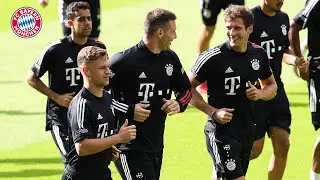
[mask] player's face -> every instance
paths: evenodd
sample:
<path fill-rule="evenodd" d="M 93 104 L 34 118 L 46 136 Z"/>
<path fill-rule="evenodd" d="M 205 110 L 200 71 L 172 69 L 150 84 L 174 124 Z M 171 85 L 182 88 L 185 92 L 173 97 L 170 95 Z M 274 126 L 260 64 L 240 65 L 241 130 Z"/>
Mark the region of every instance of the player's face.
<path fill-rule="evenodd" d="M 71 28 L 74 34 L 75 34 L 81 37 L 87 37 L 91 34 L 92 28 L 92 23 L 90 11 L 87 9 L 80 9 L 76 12 L 76 16 L 73 20 L 72 23 L 73 27 Z"/>
<path fill-rule="evenodd" d="M 175 20 L 170 20 L 172 21 L 169 21 L 167 28 L 164 28 L 163 30 L 163 34 L 160 39 L 160 46 L 162 50 L 166 50 L 170 49 L 171 43 L 173 40 L 177 38 L 176 31 L 176 25 Z"/>
<path fill-rule="evenodd" d="M 247 28 L 246 29 L 243 21 L 241 18 L 237 18 L 235 19 L 231 19 L 226 21 L 226 30 L 227 36 L 230 41 L 230 46 L 235 50 L 240 50 L 246 47 L 247 46 L 248 38 L 252 31 L 252 26 L 250 26 Z"/>
<path fill-rule="evenodd" d="M 109 80 L 110 74 L 109 64 L 106 58 L 106 56 L 102 57 L 101 57 L 98 59 L 87 64 L 88 72 L 87 74 L 89 81 L 93 82 L 91 83 L 98 87 L 102 87 L 102 88 L 109 84 Z"/>
<path fill-rule="evenodd" d="M 264 4 L 271 10 L 276 12 L 281 10 L 281 9 L 283 5 L 284 0 L 264 0 Z"/>

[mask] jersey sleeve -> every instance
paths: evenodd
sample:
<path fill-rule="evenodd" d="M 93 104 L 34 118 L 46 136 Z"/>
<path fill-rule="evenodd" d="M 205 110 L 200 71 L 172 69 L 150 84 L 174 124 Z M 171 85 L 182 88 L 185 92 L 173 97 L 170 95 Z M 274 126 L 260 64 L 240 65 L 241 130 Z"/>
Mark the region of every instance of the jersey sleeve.
<path fill-rule="evenodd" d="M 285 23 L 286 27 L 286 32 L 289 32 L 290 25 L 289 21 L 289 17 L 285 12 L 285 19 L 286 25 Z M 284 49 L 288 49 L 290 45 L 288 34 L 289 33 L 286 33 L 286 37 L 284 47 L 285 45 Z"/>
<path fill-rule="evenodd" d="M 125 113 L 119 116 L 130 119 L 133 119 L 134 113 L 134 109 L 135 105 L 133 104 L 124 104 L 127 102 L 122 102 L 121 99 L 123 99 L 123 95 L 121 91 L 123 85 L 125 81 L 125 77 L 122 77 L 125 75 L 124 68 L 122 62 L 124 58 L 123 51 L 112 56 L 109 61 L 110 63 L 111 76 L 109 85 L 109 89 L 111 89 L 111 93 L 113 98 L 112 106 L 116 109 L 118 114 Z"/>
<path fill-rule="evenodd" d="M 219 48 L 215 48 L 205 51 L 204 53 L 200 54 L 196 61 L 196 62 L 193 66 L 191 70 L 191 72 L 200 83 L 202 83 L 208 79 L 209 67 L 210 67 L 209 63 L 210 59 L 214 58 L 215 56 L 221 52 Z"/>
<path fill-rule="evenodd" d="M 269 60 L 267 56 L 267 54 L 262 48 L 261 50 L 263 57 L 261 64 L 262 68 L 259 75 L 259 79 L 261 79 L 261 80 L 269 78 L 272 75 L 272 71 L 269 65 Z"/>
<path fill-rule="evenodd" d="M 173 57 L 175 62 L 175 66 L 173 74 L 173 90 L 176 97 L 176 99 L 180 106 L 180 112 L 184 112 L 187 107 L 191 99 L 191 85 L 186 73 L 177 55 L 172 50 L 171 53 Z"/>
<path fill-rule="evenodd" d="M 41 77 L 49 70 L 53 68 L 54 64 L 54 59 L 55 45 L 59 43 L 61 43 L 61 41 L 57 41 L 59 42 L 55 42 L 46 47 L 41 53 L 37 60 L 36 61 L 32 66 L 31 70 L 40 78 Z"/>
<path fill-rule="evenodd" d="M 298 14 L 293 18 L 293 21 L 301 26 L 303 30 L 304 29 L 307 28 L 311 22 L 312 15 L 312 11 L 318 2 L 318 0 L 308 0 L 304 8 L 300 10 Z"/>
<path fill-rule="evenodd" d="M 88 138 L 93 138 L 92 129 L 92 124 L 90 119 L 92 116 L 91 117 L 92 112 L 90 108 L 86 99 L 80 97 L 77 101 L 73 102 L 73 103 L 69 108 L 68 117 L 69 119 L 72 136 L 75 143 Z"/>

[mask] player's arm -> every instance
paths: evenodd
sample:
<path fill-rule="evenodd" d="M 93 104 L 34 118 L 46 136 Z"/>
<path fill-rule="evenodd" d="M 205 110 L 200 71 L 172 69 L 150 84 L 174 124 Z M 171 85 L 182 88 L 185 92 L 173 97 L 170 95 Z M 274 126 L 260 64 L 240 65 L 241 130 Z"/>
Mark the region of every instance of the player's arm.
<path fill-rule="evenodd" d="M 128 126 L 128 120 L 126 120 L 124 124 L 121 127 L 118 133 L 114 135 L 108 137 L 102 138 L 92 138 L 94 139 L 89 138 L 83 139 L 75 143 L 75 147 L 78 155 L 81 156 L 85 156 L 95 154 L 105 150 L 106 149 L 110 148 L 115 145 L 121 143 L 127 143 L 132 140 L 136 138 L 136 129 L 135 125 Z"/>
<path fill-rule="evenodd" d="M 190 103 L 192 105 L 206 114 L 210 117 L 215 120 L 221 124 L 224 124 L 230 122 L 232 119 L 233 114 L 231 113 L 235 110 L 234 109 L 226 108 L 221 108 L 219 109 L 212 106 L 207 103 L 196 89 L 196 87 L 200 85 L 202 83 L 198 81 L 193 73 L 188 74 L 191 85 L 191 91 L 192 97 Z"/>
<path fill-rule="evenodd" d="M 288 48 L 289 49 L 286 49 L 283 55 L 283 60 L 286 64 L 295 66 L 299 66 L 304 65 L 302 64 L 306 62 L 305 61 L 304 57 L 297 57 L 292 50 Z"/>
<path fill-rule="evenodd" d="M 295 55 L 298 57 L 302 57 L 302 55 L 300 47 L 300 40 L 299 31 L 301 30 L 301 26 L 293 21 L 294 22 L 291 22 L 290 26 L 289 35 L 290 47 Z"/>
<path fill-rule="evenodd" d="M 121 62 L 122 61 L 124 60 L 124 56 L 122 52 L 114 55 L 109 59 L 111 74 L 110 82 L 108 87 L 111 91 L 111 93 L 115 101 L 113 101 L 114 105 L 118 104 L 122 104 L 122 107 L 126 106 L 126 109 L 125 116 L 126 119 L 133 119 L 136 121 L 140 122 L 144 122 L 149 116 L 151 112 L 151 111 L 147 109 L 149 106 L 149 104 L 127 104 L 123 102 L 118 101 L 124 98 L 123 97 L 122 89 L 126 89 L 123 87 L 125 83 L 126 82 L 122 79 L 125 79 L 126 73 L 124 72 L 124 68 Z M 118 103 L 115 102 L 117 101 Z"/>
<path fill-rule="evenodd" d="M 172 56 L 174 65 L 172 79 L 172 86 L 176 99 L 172 99 L 168 100 L 164 98 L 163 99 L 164 104 L 161 108 L 166 114 L 171 115 L 181 112 L 185 111 L 191 99 L 191 87 L 190 82 L 187 75 L 182 66 L 178 57 L 174 51 L 168 51 L 168 53 Z"/>
<path fill-rule="evenodd" d="M 78 101 L 73 101 L 68 110 L 68 118 L 70 125 L 72 135 L 76 150 L 79 156 L 85 156 L 98 153 L 107 149 L 118 143 L 128 142 L 136 137 L 136 130 L 134 125 L 130 126 L 126 126 L 128 125 L 127 120 L 122 126 L 117 134 L 110 136 L 104 138 L 105 134 L 101 134 L 97 137 L 93 135 L 92 130 L 93 129 L 92 124 L 92 119 L 93 117 L 91 108 L 90 108 L 86 99 L 81 98 L 76 100 Z"/>
<path fill-rule="evenodd" d="M 60 105 L 60 106 L 67 107 L 71 101 L 75 92 L 63 94 L 61 95 L 57 93 L 52 90 L 46 85 L 43 82 L 40 78 L 49 70 L 53 68 L 54 58 L 53 54 L 54 52 L 54 46 L 57 43 L 53 43 L 53 45 L 49 45 L 48 47 L 44 49 L 38 59 L 33 65 L 30 72 L 28 74 L 26 78 L 28 84 L 35 89 Z"/>

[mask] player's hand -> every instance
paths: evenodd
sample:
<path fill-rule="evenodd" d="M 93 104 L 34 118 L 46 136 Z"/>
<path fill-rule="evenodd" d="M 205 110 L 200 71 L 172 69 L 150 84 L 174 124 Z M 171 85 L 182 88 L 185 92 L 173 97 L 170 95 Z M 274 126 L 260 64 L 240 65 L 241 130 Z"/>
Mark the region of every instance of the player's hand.
<path fill-rule="evenodd" d="M 135 104 L 134 113 L 134 118 L 132 118 L 136 121 L 140 122 L 144 122 L 149 116 L 151 112 L 151 111 L 147 109 L 150 105 L 151 104 L 144 104 L 138 103 L 140 104 Z"/>
<path fill-rule="evenodd" d="M 261 93 L 259 89 L 258 89 L 253 85 L 252 85 L 250 81 L 247 82 L 248 88 L 245 92 L 248 99 L 251 100 L 256 101 L 260 99 L 261 97 Z"/>
<path fill-rule="evenodd" d="M 233 114 L 232 114 L 234 110 L 235 109 L 226 108 L 222 108 L 220 109 L 215 109 L 217 110 L 213 113 L 212 118 L 214 118 L 218 123 L 223 124 L 230 122 L 232 120 Z"/>
<path fill-rule="evenodd" d="M 126 119 L 124 124 L 121 127 L 117 135 L 119 136 L 119 140 L 120 142 L 118 143 L 127 143 L 132 140 L 136 138 L 136 127 L 137 126 L 133 125 L 128 126 L 128 120 Z"/>
<path fill-rule="evenodd" d="M 303 61 L 305 62 L 299 63 L 301 64 L 294 67 L 294 68 L 296 75 L 304 80 L 309 80 L 309 62 L 307 61 Z"/>
<path fill-rule="evenodd" d="M 48 0 L 39 0 L 39 4 L 43 7 L 46 7 L 48 4 Z"/>
<path fill-rule="evenodd" d="M 112 161 L 116 161 L 119 157 L 119 153 L 121 153 L 121 151 L 114 146 L 112 146 Z"/>
<path fill-rule="evenodd" d="M 73 93 L 67 93 L 53 97 L 53 99 L 51 99 L 60 105 L 60 106 L 64 107 L 68 107 L 75 94 L 75 92 L 71 92 Z"/>
<path fill-rule="evenodd" d="M 295 66 L 299 66 L 298 67 L 303 65 L 303 64 L 307 62 L 304 58 L 305 57 L 297 57 L 295 61 Z"/>
<path fill-rule="evenodd" d="M 161 100 L 165 103 L 164 104 L 161 108 L 161 110 L 166 111 L 164 112 L 170 116 L 180 112 L 180 107 L 179 103 L 175 100 L 168 100 L 164 98 Z"/>

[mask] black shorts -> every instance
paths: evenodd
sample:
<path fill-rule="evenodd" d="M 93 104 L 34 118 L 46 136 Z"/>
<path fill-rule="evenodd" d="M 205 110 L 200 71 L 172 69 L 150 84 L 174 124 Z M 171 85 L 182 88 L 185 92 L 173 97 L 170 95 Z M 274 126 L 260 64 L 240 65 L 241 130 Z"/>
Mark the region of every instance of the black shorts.
<path fill-rule="evenodd" d="M 119 158 L 115 163 L 115 165 L 117 169 L 123 180 L 159 180 L 160 176 L 162 161 L 163 152 L 148 153 L 144 152 L 132 151 L 122 151 L 120 154 Z"/>
<path fill-rule="evenodd" d="M 269 101 L 257 101 L 254 108 L 255 130 L 255 138 L 256 140 L 260 139 L 265 136 L 266 131 L 267 132 L 269 133 L 269 127 L 278 127 L 285 130 L 286 131 L 290 134 L 291 118 L 291 114 L 289 106 L 289 102 L 286 94 L 284 88 L 279 88 L 277 94 L 275 98 Z"/>
<path fill-rule="evenodd" d="M 99 176 L 95 175 L 85 175 L 77 173 L 71 168 L 69 167 L 71 166 L 66 166 L 66 168 L 64 170 L 61 180 L 93 180 L 112 180 L 111 173 L 110 169 L 103 174 Z"/>
<path fill-rule="evenodd" d="M 67 164 L 67 155 L 69 151 L 69 145 L 68 132 L 67 128 L 66 128 L 62 126 L 56 125 L 53 121 L 52 126 L 51 134 L 53 139 L 57 147 L 58 148 L 61 155 L 62 160 L 65 165 Z"/>
<path fill-rule="evenodd" d="M 92 31 L 90 36 L 88 37 L 94 38 L 98 38 L 100 33 L 100 0 L 93 0 L 89 2 L 90 7 L 90 11 L 92 20 Z M 61 5 L 62 9 L 59 9 L 61 25 L 62 25 L 63 31 L 64 36 L 67 36 L 71 34 L 71 29 L 67 26 L 67 22 L 66 9 L 68 5 L 68 3 L 64 3 Z"/>
<path fill-rule="evenodd" d="M 205 130 L 207 149 L 211 156 L 213 160 L 216 172 L 217 179 L 218 178 L 229 180 L 238 178 L 242 176 L 245 176 L 248 168 L 250 157 L 252 146 L 252 140 L 248 140 L 246 139 L 242 142 L 239 141 L 232 137 L 228 136 L 219 136 L 215 135 L 212 131 Z"/>
<path fill-rule="evenodd" d="M 310 80 L 308 81 L 309 99 L 310 110 L 312 119 L 312 123 L 316 131 L 317 130 L 320 128 L 320 71 L 318 68 L 320 65 L 320 61 L 312 59 L 310 62 Z"/>
<path fill-rule="evenodd" d="M 201 14 L 203 22 L 206 26 L 211 26 L 215 25 L 217 21 L 217 17 L 222 9 L 225 9 L 228 5 L 233 4 L 244 5 L 244 0 L 201 0 Z"/>

